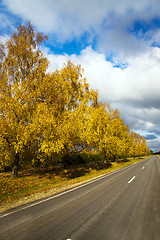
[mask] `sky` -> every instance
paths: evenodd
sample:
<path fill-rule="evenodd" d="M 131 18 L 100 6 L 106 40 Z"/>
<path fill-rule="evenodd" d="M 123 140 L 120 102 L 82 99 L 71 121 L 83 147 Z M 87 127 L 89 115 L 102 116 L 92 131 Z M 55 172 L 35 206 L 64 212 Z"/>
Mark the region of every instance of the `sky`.
<path fill-rule="evenodd" d="M 160 150 L 160 0 L 53 0 L 0 0 L 0 42 L 4 43 L 16 29 L 19 24 L 25 24 L 29 19 L 37 32 L 42 32 L 48 35 L 48 41 L 44 43 L 41 49 L 50 61 L 50 65 L 48 71 L 52 72 L 56 69 L 61 69 L 69 58 L 74 64 L 80 64 L 84 70 L 84 74 L 91 88 L 98 89 L 99 93 L 99 97 L 102 102 L 110 103 L 111 107 L 120 109 L 121 117 L 131 130 L 135 131 L 146 138 L 148 147 L 155 152 Z"/>

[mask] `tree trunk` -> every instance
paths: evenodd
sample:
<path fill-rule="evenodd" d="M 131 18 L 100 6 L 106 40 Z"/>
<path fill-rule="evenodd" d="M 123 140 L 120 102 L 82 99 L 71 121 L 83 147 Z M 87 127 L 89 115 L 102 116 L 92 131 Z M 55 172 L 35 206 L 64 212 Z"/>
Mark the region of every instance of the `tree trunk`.
<path fill-rule="evenodd" d="M 15 156 L 13 164 L 12 172 L 11 177 L 12 177 L 14 178 L 18 176 L 18 172 L 19 162 L 19 154 L 16 150 L 15 155 Z"/>
<path fill-rule="evenodd" d="M 113 162 L 115 162 L 116 161 L 116 157 L 114 153 L 113 158 Z"/>

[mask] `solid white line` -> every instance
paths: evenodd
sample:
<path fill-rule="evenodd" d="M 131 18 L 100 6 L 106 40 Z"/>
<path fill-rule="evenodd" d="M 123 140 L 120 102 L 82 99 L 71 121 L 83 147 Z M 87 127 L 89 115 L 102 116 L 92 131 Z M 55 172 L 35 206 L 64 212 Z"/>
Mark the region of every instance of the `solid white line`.
<path fill-rule="evenodd" d="M 132 182 L 135 178 L 135 176 L 131 178 L 128 182 L 128 183 Z"/>
<path fill-rule="evenodd" d="M 140 162 L 138 162 L 133 164 L 132 164 L 124 168 L 122 168 L 113 172 L 112 172 L 101 177 L 97 177 L 97 178 L 86 183 L 85 183 L 73 188 L 66 191 L 50 197 L 45 199 L 43 199 L 35 203 L 29 205 L 25 207 L 23 207 L 19 209 L 17 209 L 11 212 L 5 214 L 1 216 L 0 217 L 1 218 L 5 217 L 12 214 L 16 213 L 22 210 L 24 210 L 37 205 L 48 201 L 59 197 L 68 193 L 76 190 L 85 186 L 93 183 L 109 176 L 117 173 L 118 172 L 125 170 L 132 167 L 133 166 L 134 166 Z M 135 178 L 134 176 L 133 178 Z"/>

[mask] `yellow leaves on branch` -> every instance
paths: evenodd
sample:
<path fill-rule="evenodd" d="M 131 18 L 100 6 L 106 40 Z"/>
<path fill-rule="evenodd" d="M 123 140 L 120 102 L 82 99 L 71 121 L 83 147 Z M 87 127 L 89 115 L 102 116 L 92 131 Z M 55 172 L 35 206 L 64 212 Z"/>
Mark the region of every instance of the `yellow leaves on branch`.
<path fill-rule="evenodd" d="M 146 154 L 149 150 L 144 139 L 130 132 L 128 128 L 120 117 L 118 110 L 113 110 L 109 104 L 103 104 L 98 101 L 98 92 L 90 88 L 85 78 L 83 78 L 83 70 L 80 65 L 75 65 L 70 61 L 63 67 L 61 71 L 56 70 L 54 73 L 46 73 L 49 62 L 39 49 L 39 45 L 47 38 L 44 34 L 35 32 L 31 24 L 28 22 L 26 26 L 20 25 L 17 30 L 8 41 L 5 46 L 0 44 L 0 130 L 1 160 L 5 154 L 9 156 L 16 152 L 22 155 L 26 151 L 31 151 L 35 155 L 43 154 L 50 156 L 53 154 L 64 154 L 72 152 L 87 151 L 96 151 L 102 153 L 105 158 L 120 157 L 124 155 Z"/>

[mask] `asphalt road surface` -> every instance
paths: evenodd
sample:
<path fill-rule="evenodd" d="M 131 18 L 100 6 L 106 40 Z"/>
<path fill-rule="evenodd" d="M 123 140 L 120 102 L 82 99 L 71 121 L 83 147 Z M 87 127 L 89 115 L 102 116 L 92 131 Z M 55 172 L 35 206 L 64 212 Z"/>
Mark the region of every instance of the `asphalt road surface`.
<path fill-rule="evenodd" d="M 138 163 L 104 176 L 100 178 L 48 198 L 13 209 L 0 215 L 0 240 L 48 240 L 160 240 L 160 158 L 154 156 Z"/>

